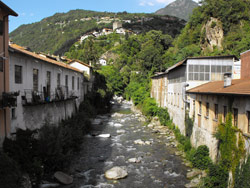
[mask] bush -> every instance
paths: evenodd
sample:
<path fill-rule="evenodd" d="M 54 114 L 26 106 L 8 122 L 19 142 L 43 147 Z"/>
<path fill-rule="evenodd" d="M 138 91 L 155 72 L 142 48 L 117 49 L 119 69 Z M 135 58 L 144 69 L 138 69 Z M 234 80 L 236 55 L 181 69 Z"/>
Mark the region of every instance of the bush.
<path fill-rule="evenodd" d="M 209 168 L 209 172 L 207 177 L 205 178 L 203 182 L 203 186 L 201 187 L 208 188 L 226 188 L 228 183 L 228 171 L 219 164 L 214 164 L 210 163 L 208 167 Z"/>
<path fill-rule="evenodd" d="M 16 162 L 5 154 L 4 153 L 0 153 L 0 187 L 3 188 L 20 188 L 21 172 L 19 167 Z"/>
<path fill-rule="evenodd" d="M 209 150 L 207 146 L 205 145 L 201 145 L 203 146 L 200 146 L 195 150 L 192 151 L 192 153 L 190 153 L 189 158 L 193 165 L 195 167 L 203 170 L 208 168 L 209 164 L 213 163 L 212 162 L 209 156 Z"/>
<path fill-rule="evenodd" d="M 155 116 L 158 110 L 158 109 L 155 99 L 148 97 L 144 100 L 144 101 L 142 105 L 142 113 L 147 116 Z"/>
<path fill-rule="evenodd" d="M 170 119 L 169 114 L 167 109 L 162 108 L 158 108 L 157 115 L 159 118 L 161 125 L 165 125 L 165 127 L 168 123 Z"/>
<path fill-rule="evenodd" d="M 236 170 L 235 180 L 235 184 L 234 187 L 237 188 L 248 188 L 250 184 L 249 173 L 250 175 L 250 157 L 249 155 L 246 162 L 244 162 L 240 167 L 240 163 L 238 166 Z"/>

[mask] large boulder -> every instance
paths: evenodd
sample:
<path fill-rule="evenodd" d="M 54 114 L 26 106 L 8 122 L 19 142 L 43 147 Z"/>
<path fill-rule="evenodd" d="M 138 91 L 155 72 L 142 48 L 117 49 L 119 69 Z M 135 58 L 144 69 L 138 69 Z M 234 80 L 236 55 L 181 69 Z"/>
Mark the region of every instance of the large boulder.
<path fill-rule="evenodd" d="M 127 177 L 128 173 L 127 172 L 124 168 L 118 167 L 113 167 L 113 168 L 105 172 L 105 177 L 108 179 L 114 180 L 121 179 Z"/>
<path fill-rule="evenodd" d="M 70 176 L 60 171 L 56 172 L 54 175 L 55 179 L 56 179 L 61 183 L 67 185 L 73 183 L 73 178 Z"/>

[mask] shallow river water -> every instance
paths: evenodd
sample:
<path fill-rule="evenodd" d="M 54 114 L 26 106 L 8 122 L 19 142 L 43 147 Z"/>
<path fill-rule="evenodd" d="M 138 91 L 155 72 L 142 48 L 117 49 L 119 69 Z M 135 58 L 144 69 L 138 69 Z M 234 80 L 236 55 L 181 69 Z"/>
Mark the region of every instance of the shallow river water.
<path fill-rule="evenodd" d="M 112 113 L 99 116 L 93 121 L 93 129 L 90 134 L 85 137 L 80 154 L 79 155 L 72 166 L 72 173 L 74 177 L 74 184 L 67 186 L 62 186 L 65 188 L 117 188 L 169 188 L 173 187 L 180 188 L 184 186 L 189 181 L 186 179 L 187 167 L 181 163 L 183 162 L 181 157 L 175 155 L 176 149 L 165 145 L 168 141 L 167 136 L 155 133 L 142 122 L 139 121 L 138 115 L 131 112 L 130 109 L 131 105 L 127 104 L 115 104 L 112 109 Z M 127 178 L 116 180 L 107 180 L 104 175 L 105 172 L 115 166 L 123 167 L 127 170 L 128 174 Z M 145 142 L 148 141 L 145 145 L 136 144 L 134 141 L 138 140 L 139 139 Z M 96 137 L 100 134 L 111 134 L 109 138 Z M 132 163 L 127 160 L 134 158 L 138 159 L 137 163 Z"/>

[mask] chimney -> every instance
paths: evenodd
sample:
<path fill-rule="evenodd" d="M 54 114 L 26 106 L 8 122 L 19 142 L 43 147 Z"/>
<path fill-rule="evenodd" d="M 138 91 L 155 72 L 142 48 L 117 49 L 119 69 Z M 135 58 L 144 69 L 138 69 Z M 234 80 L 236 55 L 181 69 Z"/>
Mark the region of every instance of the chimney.
<path fill-rule="evenodd" d="M 231 86 L 232 82 L 232 73 L 225 73 L 224 76 L 224 88 L 230 86 Z"/>

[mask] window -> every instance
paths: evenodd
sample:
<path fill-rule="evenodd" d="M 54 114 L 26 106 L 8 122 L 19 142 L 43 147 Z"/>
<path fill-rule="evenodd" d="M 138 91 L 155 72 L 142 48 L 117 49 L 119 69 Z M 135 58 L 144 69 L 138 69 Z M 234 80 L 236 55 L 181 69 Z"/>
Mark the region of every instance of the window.
<path fill-rule="evenodd" d="M 46 83 L 48 95 L 50 95 L 51 85 L 51 72 L 49 71 L 47 71 L 46 78 Z"/>
<path fill-rule="evenodd" d="M 248 122 L 247 120 L 248 124 L 248 133 L 250 133 L 250 112 L 248 110 L 247 114 Z"/>
<path fill-rule="evenodd" d="M 214 115 L 215 113 L 215 119 L 218 119 L 218 104 L 215 104 Z"/>
<path fill-rule="evenodd" d="M 3 35 L 4 31 L 4 21 L 2 20 L 0 20 L 0 35 Z"/>
<path fill-rule="evenodd" d="M 77 81 L 77 88 L 79 91 L 80 87 L 80 78 L 78 76 Z"/>
<path fill-rule="evenodd" d="M 2 66 L 4 65 L 3 58 L 0 57 L 0 72 L 3 72 L 4 67 Z"/>
<path fill-rule="evenodd" d="M 209 103 L 206 103 L 206 116 L 209 117 Z"/>
<path fill-rule="evenodd" d="M 65 86 L 68 87 L 68 75 L 65 75 Z"/>
<path fill-rule="evenodd" d="M 37 69 L 33 69 L 33 89 L 34 91 L 38 91 L 38 78 L 39 70 Z"/>
<path fill-rule="evenodd" d="M 74 86 L 74 76 L 72 76 L 72 89 L 73 91 L 75 87 Z"/>
<path fill-rule="evenodd" d="M 201 64 L 203 65 L 189 65 L 189 68 L 188 79 L 192 81 L 193 80 L 198 80 L 202 81 L 207 80 L 207 82 L 210 78 L 209 79 L 210 67 L 209 65 L 205 65 Z"/>
<path fill-rule="evenodd" d="M 239 109 L 235 108 L 233 110 L 233 123 L 235 127 L 238 127 L 238 110 Z"/>
<path fill-rule="evenodd" d="M 61 84 L 61 74 L 59 72 L 57 75 L 57 87 L 59 88 Z"/>
<path fill-rule="evenodd" d="M 12 119 L 16 119 L 17 118 L 16 115 L 16 110 L 17 109 L 13 108 L 11 110 L 11 115 Z"/>
<path fill-rule="evenodd" d="M 202 114 L 202 103 L 203 102 L 199 101 L 199 114 Z"/>
<path fill-rule="evenodd" d="M 22 82 L 22 66 L 16 65 L 15 66 L 15 83 L 17 84 L 21 84 Z"/>
<path fill-rule="evenodd" d="M 224 122 L 226 122 L 227 112 L 227 106 L 224 106 L 223 109 Z"/>

